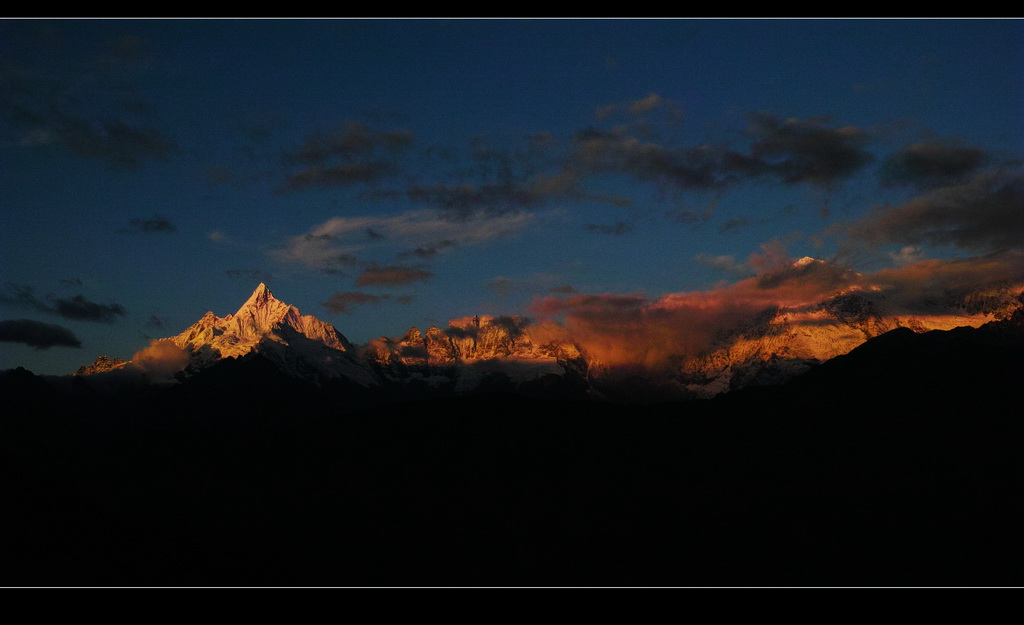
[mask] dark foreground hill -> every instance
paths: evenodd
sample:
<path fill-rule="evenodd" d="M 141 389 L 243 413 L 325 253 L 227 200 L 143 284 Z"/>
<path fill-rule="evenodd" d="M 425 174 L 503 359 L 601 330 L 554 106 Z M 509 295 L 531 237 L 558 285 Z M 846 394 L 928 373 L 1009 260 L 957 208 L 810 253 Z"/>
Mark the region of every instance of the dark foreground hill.
<path fill-rule="evenodd" d="M 947 332 L 891 331 L 783 386 L 748 389 L 709 400 L 638 407 L 498 394 L 406 402 L 354 395 L 346 388 L 314 392 L 256 363 L 231 363 L 183 386 L 118 395 L 55 393 L 43 379 L 24 371 L 7 372 L 0 381 L 7 409 L 0 421 L 0 496 L 4 503 L 1 585 L 202 586 L 1015 586 L 1024 584 L 1023 343 L 1019 320 Z"/>

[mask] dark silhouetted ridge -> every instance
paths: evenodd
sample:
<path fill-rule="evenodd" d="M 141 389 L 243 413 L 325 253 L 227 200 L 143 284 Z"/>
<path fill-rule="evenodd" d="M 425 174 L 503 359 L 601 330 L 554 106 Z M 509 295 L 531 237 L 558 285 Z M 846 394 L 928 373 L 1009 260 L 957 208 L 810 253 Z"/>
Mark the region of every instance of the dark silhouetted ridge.
<path fill-rule="evenodd" d="M 178 387 L 126 400 L 87 396 L 73 406 L 33 399 L 46 388 L 46 380 L 22 370 L 0 376 L 4 391 L 33 409 L 0 418 L 0 460 L 6 541 L 2 585 L 539 586 L 1016 586 L 1024 583 L 1021 372 L 1024 352 L 1020 325 L 1006 321 L 971 329 L 916 334 L 896 329 L 783 385 L 740 390 L 710 400 L 630 406 L 494 392 L 411 401 L 359 398 L 349 389 L 323 389 L 288 378 L 260 358 L 224 361 Z"/>

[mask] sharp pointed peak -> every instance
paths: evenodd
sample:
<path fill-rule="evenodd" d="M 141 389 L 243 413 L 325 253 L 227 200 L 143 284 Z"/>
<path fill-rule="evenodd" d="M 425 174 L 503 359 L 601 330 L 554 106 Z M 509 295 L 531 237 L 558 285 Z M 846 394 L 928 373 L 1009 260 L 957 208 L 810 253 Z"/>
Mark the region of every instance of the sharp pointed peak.
<path fill-rule="evenodd" d="M 252 293 L 248 301 L 263 301 L 276 299 L 265 283 L 261 282 Z"/>
<path fill-rule="evenodd" d="M 280 302 L 274 296 L 265 283 L 261 282 L 256 288 L 245 302 L 239 309 L 236 316 L 246 309 L 250 310 L 258 308 L 262 308 L 274 302 Z"/>

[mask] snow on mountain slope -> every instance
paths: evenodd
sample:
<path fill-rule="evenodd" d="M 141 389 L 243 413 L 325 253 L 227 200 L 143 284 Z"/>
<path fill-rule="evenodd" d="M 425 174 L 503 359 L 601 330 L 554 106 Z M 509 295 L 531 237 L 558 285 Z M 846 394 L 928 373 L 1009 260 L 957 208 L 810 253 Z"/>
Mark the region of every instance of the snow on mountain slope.
<path fill-rule="evenodd" d="M 202 318 L 179 335 L 169 338 L 175 345 L 191 353 L 191 370 L 199 370 L 224 358 L 236 358 L 255 353 L 267 358 L 291 376 L 318 382 L 326 379 L 345 378 L 367 387 L 379 386 L 379 380 L 358 356 L 349 341 L 330 324 L 322 321 L 311 315 L 301 315 L 298 309 L 275 298 L 262 282 L 237 312 L 222 318 L 209 311 Z"/>
<path fill-rule="evenodd" d="M 549 376 L 564 377 L 568 372 L 577 373 L 586 367 L 582 354 L 576 346 L 568 343 L 539 343 L 531 336 L 529 320 L 516 316 L 485 316 L 454 318 L 445 331 L 433 325 L 424 333 L 414 326 L 400 339 L 381 338 L 371 341 L 364 352 L 367 359 L 384 377 L 394 382 L 417 379 L 433 387 L 447 387 L 457 393 L 470 392 L 480 389 L 491 378 L 500 378 L 515 386 Z"/>
<path fill-rule="evenodd" d="M 986 323 L 1006 318 L 1021 306 L 1020 300 L 1012 296 L 1014 289 L 1007 287 L 1002 295 L 991 300 L 987 306 L 971 305 L 978 300 L 978 292 L 949 297 L 946 302 L 935 303 L 930 310 L 912 313 L 890 312 L 884 295 L 869 290 L 841 293 L 815 304 L 769 310 L 759 318 L 719 339 L 714 348 L 696 356 L 680 360 L 679 381 L 698 397 L 709 397 L 745 386 L 771 384 L 787 381 L 815 365 L 851 351 L 869 339 L 898 328 L 908 328 L 918 333 L 934 330 L 949 330 L 959 327 L 978 327 Z"/>
<path fill-rule="evenodd" d="M 401 338 L 380 337 L 363 346 L 353 346 L 334 326 L 279 300 L 261 283 L 237 312 L 220 318 L 211 311 L 178 335 L 163 339 L 188 354 L 186 377 L 227 358 L 264 357 L 290 376 L 320 384 L 328 380 L 345 379 L 364 387 L 417 392 L 470 393 L 482 390 L 561 392 L 636 401 L 708 397 L 748 386 L 782 383 L 827 360 L 848 353 L 869 339 L 901 327 L 920 332 L 977 326 L 1008 317 L 1024 307 L 1020 284 L 946 294 L 944 301 L 896 302 L 882 290 L 868 286 L 839 290 L 823 300 L 770 307 L 739 325 L 721 331 L 710 348 L 700 353 L 674 355 L 668 371 L 621 370 L 598 360 L 559 326 L 557 330 L 518 316 L 477 316 L 452 319 L 444 329 L 432 325 L 424 333 L 414 326 Z M 87 375 L 138 364 L 101 360 L 76 372 Z M 794 262 L 794 270 L 834 271 L 821 260 L 807 258 Z"/>

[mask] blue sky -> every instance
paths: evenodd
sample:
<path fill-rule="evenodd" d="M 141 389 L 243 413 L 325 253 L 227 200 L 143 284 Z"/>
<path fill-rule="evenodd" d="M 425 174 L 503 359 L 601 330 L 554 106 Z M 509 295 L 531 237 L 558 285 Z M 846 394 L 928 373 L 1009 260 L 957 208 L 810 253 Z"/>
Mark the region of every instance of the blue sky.
<path fill-rule="evenodd" d="M 356 344 L 472 314 L 537 314 L 541 298 L 566 304 L 582 296 L 634 296 L 650 303 L 672 293 L 710 292 L 757 274 L 767 257 L 828 259 L 866 273 L 927 261 L 959 261 L 1009 253 L 1014 269 L 1022 246 L 1020 151 L 1024 143 L 1024 22 L 998 19 L 454 19 L 150 19 L 0 20 L 0 326 L 0 368 L 23 366 L 38 373 L 65 374 L 103 354 L 128 358 L 152 339 L 177 334 L 207 311 L 233 313 L 261 280 L 281 299 L 332 323 Z"/>

